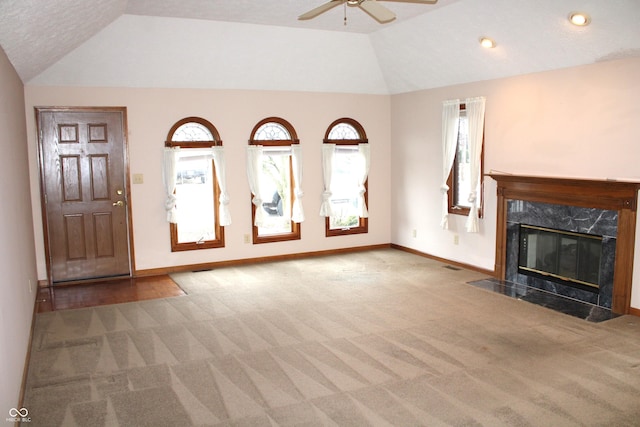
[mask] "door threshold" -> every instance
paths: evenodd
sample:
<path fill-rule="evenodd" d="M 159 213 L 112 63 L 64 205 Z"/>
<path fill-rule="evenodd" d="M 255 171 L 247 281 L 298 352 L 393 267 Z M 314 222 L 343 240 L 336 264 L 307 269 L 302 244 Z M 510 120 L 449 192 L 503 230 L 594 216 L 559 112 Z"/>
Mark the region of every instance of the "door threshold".
<path fill-rule="evenodd" d="M 82 285 L 98 283 L 103 283 L 111 281 L 121 281 L 127 279 L 133 279 L 132 275 L 119 275 L 117 276 L 107 276 L 91 278 L 81 279 L 77 279 L 65 281 L 53 282 L 52 285 L 54 287 L 59 287 L 75 285 Z"/>

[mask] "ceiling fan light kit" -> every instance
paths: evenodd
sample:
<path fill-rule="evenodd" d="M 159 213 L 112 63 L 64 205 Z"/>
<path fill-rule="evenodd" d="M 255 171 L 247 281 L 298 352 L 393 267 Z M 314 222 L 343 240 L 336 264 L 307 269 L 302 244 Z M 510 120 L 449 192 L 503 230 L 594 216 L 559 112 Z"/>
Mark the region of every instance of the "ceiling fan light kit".
<path fill-rule="evenodd" d="M 361 9 L 380 23 L 387 23 L 393 21 L 396 17 L 395 13 L 378 3 L 378 0 L 331 0 L 303 14 L 298 17 L 299 20 L 307 20 L 312 19 L 320 15 L 341 4 L 346 6 L 357 7 Z M 437 0 L 379 0 L 382 1 L 391 1 L 407 3 L 428 4 L 433 4 L 437 3 Z"/>

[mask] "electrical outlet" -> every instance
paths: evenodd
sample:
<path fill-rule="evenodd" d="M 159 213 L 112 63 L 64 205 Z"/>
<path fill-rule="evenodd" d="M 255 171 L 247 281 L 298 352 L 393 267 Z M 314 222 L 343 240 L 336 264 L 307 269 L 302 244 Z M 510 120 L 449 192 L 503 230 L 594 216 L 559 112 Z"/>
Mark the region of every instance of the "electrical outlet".
<path fill-rule="evenodd" d="M 30 293 L 34 292 L 33 291 L 32 283 L 31 279 L 28 279 L 28 284 Z"/>
<path fill-rule="evenodd" d="M 244 234 L 244 243 L 246 244 L 250 243 L 250 235 L 248 234 Z"/>
<path fill-rule="evenodd" d="M 458 245 L 459 243 L 459 235 L 457 234 L 456 233 L 453 237 L 453 241 L 454 245 Z"/>
<path fill-rule="evenodd" d="M 412 231 L 412 237 L 415 238 L 417 237 L 417 231 L 418 230 L 414 229 Z"/>
<path fill-rule="evenodd" d="M 144 180 L 144 178 L 143 174 L 137 173 L 138 174 L 133 174 L 133 184 L 143 184 Z"/>

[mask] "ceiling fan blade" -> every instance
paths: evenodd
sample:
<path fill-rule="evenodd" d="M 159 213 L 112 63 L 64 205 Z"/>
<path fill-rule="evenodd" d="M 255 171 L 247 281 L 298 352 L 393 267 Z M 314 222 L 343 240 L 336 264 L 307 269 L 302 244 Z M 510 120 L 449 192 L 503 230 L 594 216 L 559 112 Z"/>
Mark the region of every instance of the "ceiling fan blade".
<path fill-rule="evenodd" d="M 438 0 L 379 0 L 382 1 L 386 1 L 399 2 L 408 3 L 427 4 L 436 4 Z"/>
<path fill-rule="evenodd" d="M 392 21 L 396 18 L 396 15 L 391 11 L 385 7 L 378 4 L 376 0 L 365 0 L 359 4 L 360 9 L 361 8 L 380 23 L 386 23 Z"/>
<path fill-rule="evenodd" d="M 343 2 L 343 0 L 332 0 L 328 2 L 305 13 L 299 16 L 297 20 L 306 20 L 314 18 L 319 15 L 337 6 Z"/>

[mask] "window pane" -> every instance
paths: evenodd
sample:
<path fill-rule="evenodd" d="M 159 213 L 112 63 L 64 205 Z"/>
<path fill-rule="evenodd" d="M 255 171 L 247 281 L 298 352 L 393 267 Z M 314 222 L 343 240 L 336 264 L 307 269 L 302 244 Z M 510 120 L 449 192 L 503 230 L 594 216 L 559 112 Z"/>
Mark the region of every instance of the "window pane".
<path fill-rule="evenodd" d="M 207 156 L 190 154 L 187 150 L 183 150 L 178 161 L 177 170 L 177 182 L 176 187 L 178 219 L 178 243 L 199 242 L 199 243 L 216 239 L 215 230 L 215 221 L 216 217 L 213 186 L 213 171 L 211 158 Z"/>
<path fill-rule="evenodd" d="M 359 193 L 358 178 L 362 165 L 361 158 L 358 152 L 357 146 L 350 148 L 339 148 L 334 155 L 334 163 L 332 179 L 332 193 L 331 201 L 334 214 L 330 219 L 330 229 L 341 229 L 355 227 L 359 226 L 358 208 Z"/>
<path fill-rule="evenodd" d="M 345 123 L 339 123 L 332 128 L 328 136 L 328 139 L 333 140 L 356 140 L 360 139 L 360 136 L 356 129 L 352 125 Z"/>
<path fill-rule="evenodd" d="M 174 133 L 172 137 L 172 141 L 180 142 L 201 141 L 213 141 L 214 139 L 213 135 L 207 127 L 199 123 L 193 122 L 189 122 L 180 126 Z"/>
<path fill-rule="evenodd" d="M 264 150 L 262 173 L 260 183 L 261 197 L 263 201 L 262 209 L 267 213 L 264 217 L 264 226 L 258 228 L 258 236 L 265 236 L 292 232 L 291 213 L 292 202 L 291 199 L 291 182 L 290 155 L 284 153 L 281 149 L 278 151 L 274 150 L 270 153 L 268 149 Z"/>
<path fill-rule="evenodd" d="M 459 123 L 459 129 L 456 158 L 456 170 L 457 174 L 455 178 L 457 187 L 455 193 L 454 205 L 457 206 L 470 208 L 472 204 L 468 201 L 471 190 L 470 167 L 470 156 L 468 136 L 468 120 L 464 111 L 461 111 Z"/>
<path fill-rule="evenodd" d="M 269 122 L 264 124 L 256 131 L 254 136 L 254 140 L 290 140 L 291 138 L 290 134 L 284 126 L 278 123 L 274 122 Z"/>

